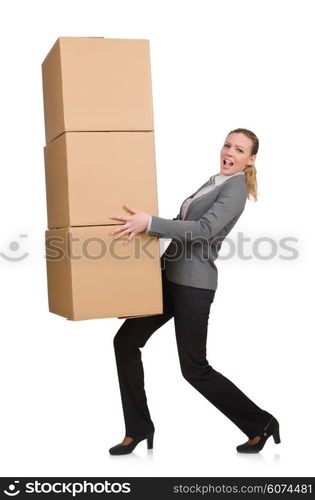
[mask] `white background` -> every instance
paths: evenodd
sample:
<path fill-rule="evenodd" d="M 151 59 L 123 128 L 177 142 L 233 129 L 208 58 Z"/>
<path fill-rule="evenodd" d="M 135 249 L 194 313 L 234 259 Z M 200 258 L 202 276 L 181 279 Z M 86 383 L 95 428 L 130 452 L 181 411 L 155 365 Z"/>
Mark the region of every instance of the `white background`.
<path fill-rule="evenodd" d="M 7 2 L 1 14 L 1 235 L 0 239 L 1 343 L 1 476 L 313 476 L 314 419 L 314 328 L 313 324 L 314 280 L 314 226 L 311 212 L 314 196 L 314 33 L 311 1 L 209 1 L 61 0 L 37 2 Z M 277 254 L 271 259 L 218 259 L 219 285 L 209 319 L 208 362 L 229 378 L 260 406 L 275 415 L 280 422 L 281 444 L 275 445 L 271 437 L 260 455 L 238 455 L 234 447 L 248 438 L 182 378 L 180 371 L 172 320 L 153 335 L 142 351 L 148 402 L 156 430 L 153 454 L 142 442 L 130 456 L 111 457 L 107 449 L 124 438 L 124 424 L 112 340 L 121 323 L 119 318 L 72 322 L 48 312 L 44 250 L 44 232 L 47 226 L 43 150 L 45 144 L 42 95 L 41 64 L 58 36 L 102 36 L 110 38 L 142 38 L 150 40 L 159 205 L 159 216 L 170 218 L 176 217 L 181 201 L 219 170 L 219 152 L 227 133 L 236 126 L 252 129 L 261 141 L 256 163 L 258 174 L 258 202 L 247 201 L 246 209 L 228 237 L 235 240 L 240 232 L 250 239 L 245 252 L 250 255 L 253 242 L 260 237 L 274 238 Z M 279 240 L 286 237 L 296 238 L 297 259 L 285 260 Z M 30 255 L 15 263 L 7 261 L 2 255 L 16 257 L 26 252 Z M 268 256 L 270 249 L 268 243 L 258 248 Z"/>

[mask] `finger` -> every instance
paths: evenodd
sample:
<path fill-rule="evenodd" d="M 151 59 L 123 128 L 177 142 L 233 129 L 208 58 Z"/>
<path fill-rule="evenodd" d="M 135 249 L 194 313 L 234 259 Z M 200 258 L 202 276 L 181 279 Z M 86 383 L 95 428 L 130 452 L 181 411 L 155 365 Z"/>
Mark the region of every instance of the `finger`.
<path fill-rule="evenodd" d="M 131 232 L 127 239 L 123 244 L 126 245 L 131 241 L 136 234 L 135 232 Z"/>
<path fill-rule="evenodd" d="M 127 240 L 130 241 L 135 235 L 135 233 L 133 232 L 131 232 L 128 237 Z"/>
<path fill-rule="evenodd" d="M 111 216 L 108 218 L 113 219 L 121 220 L 126 221 L 127 221 L 127 218 L 123 216 Z"/>
<path fill-rule="evenodd" d="M 125 229 L 126 230 L 120 232 L 119 235 L 116 236 L 112 239 L 117 239 L 124 235 L 125 234 L 126 234 L 131 231 L 130 228 L 129 228 Z"/>
<path fill-rule="evenodd" d="M 118 233 L 123 230 L 129 227 L 128 225 L 124 224 L 125 225 L 121 225 L 117 227 L 115 227 L 117 228 L 113 230 L 110 234 L 111 235 Z"/>
<path fill-rule="evenodd" d="M 137 210 L 131 207 L 130 205 L 124 204 L 123 207 L 124 207 L 130 212 L 135 214 L 136 212 L 137 214 Z"/>

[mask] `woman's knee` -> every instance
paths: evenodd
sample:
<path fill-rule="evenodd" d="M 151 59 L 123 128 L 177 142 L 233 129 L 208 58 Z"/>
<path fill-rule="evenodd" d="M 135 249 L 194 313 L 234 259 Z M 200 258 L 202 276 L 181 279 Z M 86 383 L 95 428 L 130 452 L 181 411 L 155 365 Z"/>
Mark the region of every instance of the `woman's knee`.
<path fill-rule="evenodd" d="M 192 384 L 198 380 L 202 380 L 210 376 L 216 372 L 211 365 L 210 366 L 206 360 L 204 363 L 191 364 L 184 362 L 181 363 L 181 372 L 185 380 Z"/>
<path fill-rule="evenodd" d="M 122 326 L 117 332 L 113 339 L 113 342 L 115 350 L 120 350 L 133 349 L 143 347 L 144 343 L 141 335 L 139 335 L 141 331 L 129 322 L 122 325 Z"/>
<path fill-rule="evenodd" d="M 164 315 L 153 315 L 153 316 L 134 318 L 130 318 L 126 320 L 117 332 L 113 340 L 116 349 L 123 348 L 143 348 L 152 334 L 170 318 Z"/>
<path fill-rule="evenodd" d="M 131 345 L 131 335 L 128 335 L 128 333 L 121 330 L 118 330 L 118 331 L 114 337 L 113 339 L 113 343 L 115 350 L 127 349 L 126 348 Z"/>

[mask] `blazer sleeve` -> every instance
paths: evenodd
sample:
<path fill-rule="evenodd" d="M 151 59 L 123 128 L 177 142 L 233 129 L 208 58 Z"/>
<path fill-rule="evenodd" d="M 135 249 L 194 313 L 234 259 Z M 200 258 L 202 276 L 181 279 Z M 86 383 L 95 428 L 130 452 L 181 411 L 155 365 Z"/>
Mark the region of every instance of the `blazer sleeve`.
<path fill-rule="evenodd" d="M 147 233 L 145 234 L 150 234 L 151 225 L 152 219 L 152 217 L 151 214 L 148 222 L 147 228 L 145 232 Z M 174 217 L 172 220 L 176 220 L 180 218 L 180 214 L 178 214 L 175 219 Z"/>
<path fill-rule="evenodd" d="M 182 240 L 192 240 L 200 237 L 210 239 L 218 233 L 232 220 L 243 212 L 247 197 L 247 187 L 245 183 L 236 186 L 233 182 L 226 182 L 221 189 L 217 199 L 199 220 L 191 220 L 193 221 L 181 220 L 173 219 L 171 220 L 155 216 L 152 216 L 150 228 L 147 234 L 161 238 L 176 238 Z"/>

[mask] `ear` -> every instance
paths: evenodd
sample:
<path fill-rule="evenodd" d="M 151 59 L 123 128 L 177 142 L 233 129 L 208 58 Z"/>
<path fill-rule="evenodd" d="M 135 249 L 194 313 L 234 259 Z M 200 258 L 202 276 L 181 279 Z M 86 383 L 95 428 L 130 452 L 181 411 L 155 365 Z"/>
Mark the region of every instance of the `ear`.
<path fill-rule="evenodd" d="M 253 165 L 254 164 L 256 159 L 256 155 L 252 155 L 248 161 L 247 164 Z"/>

